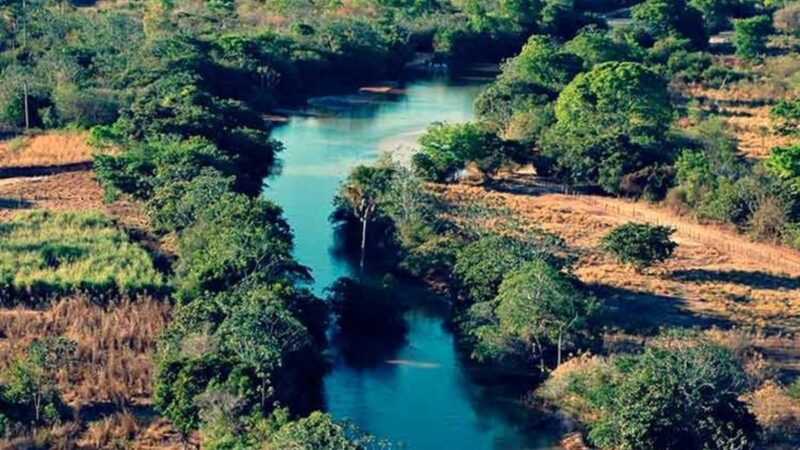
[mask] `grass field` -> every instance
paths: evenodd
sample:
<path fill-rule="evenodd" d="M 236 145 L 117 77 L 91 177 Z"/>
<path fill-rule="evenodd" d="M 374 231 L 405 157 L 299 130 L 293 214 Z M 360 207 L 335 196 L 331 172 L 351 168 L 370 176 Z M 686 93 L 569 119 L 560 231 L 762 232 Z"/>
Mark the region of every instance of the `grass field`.
<path fill-rule="evenodd" d="M 95 298 L 110 298 L 118 295 L 129 296 L 145 293 L 160 293 L 166 288 L 163 276 L 154 268 L 152 260 L 146 251 L 137 245 L 131 243 L 127 235 L 99 213 L 57 213 L 37 211 L 20 213 L 11 220 L 0 225 L 0 300 L 5 304 L 20 302 L 38 302 L 60 296 L 78 293 L 84 293 Z"/>

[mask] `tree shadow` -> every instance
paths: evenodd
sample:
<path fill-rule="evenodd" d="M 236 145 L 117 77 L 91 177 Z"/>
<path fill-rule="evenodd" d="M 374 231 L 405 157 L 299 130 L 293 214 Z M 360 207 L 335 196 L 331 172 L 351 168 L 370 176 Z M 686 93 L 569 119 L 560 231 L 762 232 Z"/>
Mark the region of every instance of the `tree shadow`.
<path fill-rule="evenodd" d="M 665 327 L 690 328 L 730 328 L 730 322 L 720 317 L 699 316 L 685 308 L 685 300 L 681 298 L 631 290 L 602 284 L 594 284 L 586 286 L 600 300 L 603 306 L 599 314 L 592 319 L 596 326 L 615 329 L 634 334 L 655 334 Z"/>
<path fill-rule="evenodd" d="M 727 271 L 723 271 L 700 269 L 690 269 L 673 271 L 670 275 L 671 279 L 687 282 L 696 282 L 700 283 L 707 282 L 733 283 L 759 289 L 800 289 L 800 277 L 792 277 L 784 275 L 778 275 L 762 272 L 734 270 Z"/>
<path fill-rule="evenodd" d="M 19 209 L 30 209 L 34 204 L 26 200 L 19 199 L 5 198 L 0 198 L 0 209 L 16 210 Z"/>

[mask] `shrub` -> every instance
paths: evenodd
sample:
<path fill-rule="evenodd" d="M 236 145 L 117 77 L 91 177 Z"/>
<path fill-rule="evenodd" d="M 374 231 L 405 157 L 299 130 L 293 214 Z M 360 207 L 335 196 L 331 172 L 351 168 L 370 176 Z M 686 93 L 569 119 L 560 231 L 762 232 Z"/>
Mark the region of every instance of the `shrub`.
<path fill-rule="evenodd" d="M 602 239 L 602 245 L 604 249 L 614 255 L 618 262 L 631 265 L 639 271 L 666 260 L 672 256 L 677 245 L 669 237 L 676 231 L 672 228 L 631 222 L 614 229 Z"/>
<path fill-rule="evenodd" d="M 776 132 L 783 135 L 796 135 L 800 134 L 800 97 L 790 100 L 780 100 L 770 111 L 770 119 L 773 127 Z"/>
<path fill-rule="evenodd" d="M 737 54 L 746 60 L 753 61 L 760 59 L 764 54 L 766 50 L 767 38 L 772 31 L 772 22 L 771 17 L 764 15 L 734 21 L 735 34 L 734 37 L 734 44 Z"/>
<path fill-rule="evenodd" d="M 504 142 L 493 133 L 474 123 L 456 124 L 457 125 L 438 124 L 432 125 L 420 139 L 421 151 L 414 156 L 412 161 L 418 174 L 428 180 L 440 182 L 451 181 L 457 177 L 459 171 L 465 168 L 466 162 L 474 162 L 481 171 L 490 176 L 494 174 L 504 163 L 517 157 L 517 148 L 511 143 Z"/>
<path fill-rule="evenodd" d="M 785 6 L 774 13 L 774 28 L 781 32 L 789 34 L 800 35 L 800 4 L 796 3 L 790 3 Z"/>
<path fill-rule="evenodd" d="M 759 428 L 754 417 L 739 398 L 748 386 L 745 374 L 728 351 L 712 344 L 684 342 L 676 347 L 663 348 L 648 346 L 642 355 L 618 359 L 615 363 L 615 374 L 605 384 L 585 386 L 586 391 L 580 393 L 591 401 L 598 412 L 598 418 L 589 423 L 589 438 L 601 448 L 617 448 L 627 450 L 642 449 L 681 448 L 688 445 L 692 448 L 752 448 L 757 441 Z"/>
<path fill-rule="evenodd" d="M 595 310 L 594 300 L 588 295 L 580 291 L 576 280 L 540 260 L 535 260 L 505 275 L 499 287 L 497 297 L 490 302 L 474 304 L 469 311 L 470 333 L 477 343 L 472 355 L 480 360 L 501 360 L 512 349 L 522 349 L 521 360 L 538 360 L 542 371 L 545 366 L 545 353 L 552 348 L 557 349 L 556 366 L 561 364 L 563 348 L 573 345 L 577 336 L 586 324 L 586 320 Z"/>

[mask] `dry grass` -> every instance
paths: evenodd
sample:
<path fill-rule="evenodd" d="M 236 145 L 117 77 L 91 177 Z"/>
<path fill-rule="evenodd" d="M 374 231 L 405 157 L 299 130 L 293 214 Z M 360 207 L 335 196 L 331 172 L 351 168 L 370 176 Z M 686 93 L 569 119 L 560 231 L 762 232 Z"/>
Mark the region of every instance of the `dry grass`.
<path fill-rule="evenodd" d="M 6 141 L 0 141 L 0 168 L 34 167 L 41 166 L 54 166 L 86 162 L 90 161 L 93 150 L 86 142 L 86 134 L 81 132 L 72 133 L 60 132 L 35 136 L 21 137 Z"/>
<path fill-rule="evenodd" d="M 782 99 L 794 98 L 800 93 L 800 57 L 794 53 L 769 58 L 761 65 L 753 69 L 756 75 L 755 79 L 731 84 L 721 88 L 710 88 L 698 85 L 686 86 L 680 90 L 685 98 L 700 102 L 701 108 L 704 112 L 724 117 L 728 127 L 739 142 L 739 149 L 743 155 L 754 158 L 762 158 L 768 156 L 771 148 L 775 146 L 782 146 L 798 142 L 798 139 L 775 135 L 771 130 L 769 115 L 771 105 Z M 718 62 L 736 68 L 740 63 L 734 58 L 718 58 Z"/>
<path fill-rule="evenodd" d="M 34 338 L 46 336 L 64 336 L 77 342 L 77 363 L 69 376 L 59 381 L 66 402 L 75 407 L 97 403 L 111 403 L 120 406 L 147 403 L 151 394 L 152 368 L 150 362 L 150 353 L 154 350 L 156 337 L 165 328 L 170 316 L 169 304 L 147 297 L 104 306 L 99 306 L 81 298 L 63 299 L 44 311 L 21 308 L 0 310 L 0 369 L 7 367 L 17 354 Z"/>
<path fill-rule="evenodd" d="M 755 415 L 765 434 L 767 441 L 771 444 L 769 448 L 796 448 L 800 441 L 800 402 L 790 397 L 785 388 L 772 381 L 768 381 L 752 393 L 746 397 L 750 409 Z"/>

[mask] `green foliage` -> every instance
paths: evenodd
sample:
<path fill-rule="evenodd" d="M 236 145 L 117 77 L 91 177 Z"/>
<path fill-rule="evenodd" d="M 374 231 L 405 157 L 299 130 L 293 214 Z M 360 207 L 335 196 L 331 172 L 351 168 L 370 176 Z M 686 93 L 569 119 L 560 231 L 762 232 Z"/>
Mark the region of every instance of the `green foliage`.
<path fill-rule="evenodd" d="M 677 246 L 669 237 L 676 231 L 672 228 L 631 222 L 614 229 L 602 239 L 603 248 L 612 254 L 620 263 L 631 264 L 639 271 L 670 258 Z"/>
<path fill-rule="evenodd" d="M 293 260 L 291 231 L 282 216 L 280 208 L 267 200 L 259 198 L 253 199 L 236 193 L 227 193 L 216 202 L 205 209 L 197 222 L 183 231 L 178 242 L 178 251 L 180 258 L 175 268 L 176 298 L 182 302 L 187 302 L 202 294 L 223 292 L 244 280 L 257 279 L 291 282 L 306 276 L 306 271 Z"/>
<path fill-rule="evenodd" d="M 71 340 L 59 337 L 53 338 L 36 339 L 29 344 L 26 353 L 13 361 L 4 373 L 5 385 L 0 385 L 0 404 L 8 404 L 8 409 L 3 411 L 5 420 L 35 427 L 56 422 L 60 418 L 63 407 L 58 388 L 58 376 L 69 369 L 73 362 L 76 344 Z"/>
<path fill-rule="evenodd" d="M 689 0 L 689 5 L 702 13 L 703 19 L 706 29 L 710 32 L 720 31 L 729 25 L 729 19 L 732 17 L 740 17 L 745 15 L 755 8 L 755 2 L 751 0 Z"/>
<path fill-rule="evenodd" d="M 457 280 L 463 300 L 468 304 L 479 302 L 486 302 L 495 298 L 498 289 L 505 275 L 528 262 L 544 258 L 552 258 L 547 253 L 545 248 L 537 243 L 534 236 L 530 236 L 519 238 L 501 235 L 487 235 L 467 244 L 458 252 L 453 270 L 453 274 Z"/>
<path fill-rule="evenodd" d="M 11 221 L 0 225 L 0 291 L 3 303 L 27 302 L 40 303 L 57 296 L 83 292 L 100 299 L 106 299 L 116 295 L 131 296 L 144 293 L 163 293 L 166 287 L 163 276 L 154 269 L 152 260 L 145 250 L 130 242 L 127 235 L 99 213 L 63 213 L 33 212 L 18 215 Z"/>
<path fill-rule="evenodd" d="M 629 62 L 612 62 L 598 65 L 588 72 L 579 75 L 560 93 L 555 109 L 557 123 L 544 134 L 541 144 L 545 154 L 554 160 L 556 175 L 573 184 L 593 184 L 601 186 L 606 192 L 618 194 L 623 176 L 669 158 L 667 152 L 655 153 L 654 144 L 663 138 L 673 116 L 673 110 L 670 104 L 665 82 L 657 73 L 641 64 Z"/>
<path fill-rule="evenodd" d="M 708 37 L 703 22 L 703 17 L 699 11 L 688 5 L 686 0 L 646 0 L 633 7 L 632 16 L 634 24 L 644 29 L 653 39 L 658 40 L 673 35 L 678 35 L 691 41 L 693 49 L 701 49 L 707 46 Z"/>
<path fill-rule="evenodd" d="M 270 450 L 286 449 L 309 450 L 375 450 L 392 448 L 391 443 L 380 441 L 349 424 L 335 422 L 330 415 L 319 412 L 315 412 L 308 416 L 292 422 L 285 423 L 269 436 L 266 448 Z"/>
<path fill-rule="evenodd" d="M 427 180 L 441 182 L 450 181 L 458 177 L 458 172 L 464 169 L 467 163 L 472 162 L 486 175 L 491 176 L 505 163 L 517 158 L 518 148 L 512 143 L 504 141 L 478 124 L 472 123 L 450 125 L 446 124 L 435 124 L 430 127 L 424 136 L 420 137 L 421 151 L 413 156 L 413 165 L 418 174 Z"/>
<path fill-rule="evenodd" d="M 467 313 L 470 328 L 469 332 L 477 343 L 472 355 L 479 360 L 503 360 L 510 353 L 522 352 L 522 359 L 538 359 L 543 368 L 546 350 L 556 347 L 558 354 L 556 363 L 561 364 L 562 347 L 572 342 L 595 309 L 594 299 L 579 291 L 577 281 L 540 260 L 535 260 L 505 275 L 495 299 L 473 305 Z"/>
<path fill-rule="evenodd" d="M 540 35 L 535 35 L 530 37 L 518 56 L 506 63 L 503 68 L 505 77 L 518 78 L 545 88 L 554 92 L 558 92 L 571 81 L 574 76 L 581 71 L 583 61 L 570 51 L 568 46 L 565 50 L 552 38 Z"/>
<path fill-rule="evenodd" d="M 770 120 L 775 131 L 780 134 L 793 136 L 800 135 L 800 97 L 790 100 L 780 100 L 770 111 Z"/>
<path fill-rule="evenodd" d="M 765 54 L 766 50 L 767 39 L 772 30 L 772 18 L 766 15 L 762 15 L 743 19 L 735 20 L 734 23 L 735 32 L 734 39 L 737 55 L 749 61 L 757 61 Z"/>
<path fill-rule="evenodd" d="M 603 63 L 615 61 L 633 61 L 637 59 L 639 51 L 633 46 L 626 42 L 615 40 L 607 31 L 597 28 L 591 27 L 582 30 L 577 36 L 564 45 L 564 50 L 579 57 L 583 62 L 584 69 L 589 70 L 594 66 Z"/>
<path fill-rule="evenodd" d="M 759 428 L 754 418 L 740 398 L 748 386 L 745 373 L 727 350 L 713 344 L 684 341 L 672 346 L 648 346 L 642 354 L 617 360 L 614 373 L 604 384 L 589 387 L 588 392 L 578 393 L 589 399 L 598 412 L 598 418 L 589 423 L 589 438 L 601 448 L 639 449 L 681 448 L 688 445 L 694 448 L 752 448 L 757 441 Z"/>
<path fill-rule="evenodd" d="M 603 133 L 629 135 L 633 138 L 656 138 L 662 136 L 671 122 L 673 115 L 664 80 L 655 72 L 641 64 L 629 62 L 612 62 L 598 65 L 588 72 L 577 76 L 561 93 L 556 104 L 556 114 L 559 124 L 568 131 L 576 132 L 586 127 L 582 133 L 599 135 Z"/>

